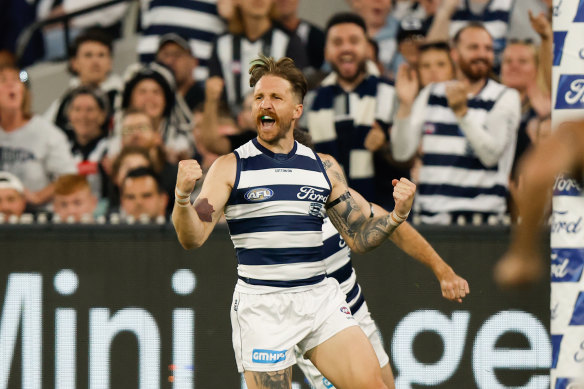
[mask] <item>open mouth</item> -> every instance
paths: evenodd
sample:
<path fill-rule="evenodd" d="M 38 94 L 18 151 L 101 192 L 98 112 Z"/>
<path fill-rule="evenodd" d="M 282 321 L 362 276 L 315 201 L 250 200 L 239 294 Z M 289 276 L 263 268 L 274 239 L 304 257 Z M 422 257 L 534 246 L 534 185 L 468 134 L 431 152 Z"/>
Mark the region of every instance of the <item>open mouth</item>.
<path fill-rule="evenodd" d="M 352 54 L 344 54 L 339 57 L 338 64 L 338 68 L 343 72 L 341 73 L 353 72 L 356 66 L 356 60 L 354 55 Z"/>
<path fill-rule="evenodd" d="M 272 128 L 275 123 L 275 118 L 269 115 L 263 115 L 261 116 L 260 117 L 260 121 L 263 127 L 267 129 Z"/>

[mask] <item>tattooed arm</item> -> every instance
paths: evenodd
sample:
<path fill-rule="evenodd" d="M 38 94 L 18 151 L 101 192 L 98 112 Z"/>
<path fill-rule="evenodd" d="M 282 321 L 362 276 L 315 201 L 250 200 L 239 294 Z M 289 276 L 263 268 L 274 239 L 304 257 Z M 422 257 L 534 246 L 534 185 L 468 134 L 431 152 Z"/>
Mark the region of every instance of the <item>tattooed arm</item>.
<path fill-rule="evenodd" d="M 350 192 L 342 169 L 336 160 L 329 155 L 319 154 L 332 186 L 332 190 L 327 205 L 327 213 L 330 219 L 351 249 L 356 252 L 363 253 L 376 247 L 386 240 L 399 224 L 391 221 L 398 218 L 407 216 L 411 208 L 415 191 L 415 185 L 406 179 L 393 180 L 394 190 L 393 194 L 396 204 L 394 211 L 387 215 L 371 218 L 367 218 L 359 205 L 353 198 Z"/>
<path fill-rule="evenodd" d="M 180 161 L 178 170 L 175 195 L 177 199 L 174 205 L 172 220 L 180 243 L 186 249 L 198 248 L 206 241 L 221 215 L 233 187 L 236 173 L 236 156 L 232 153 L 217 159 L 208 171 L 200 193 L 192 207 L 187 195 L 191 193 L 197 180 L 201 178 L 202 172 L 197 162 L 193 160 Z M 186 197 L 183 200 L 179 199 L 183 193 Z"/>

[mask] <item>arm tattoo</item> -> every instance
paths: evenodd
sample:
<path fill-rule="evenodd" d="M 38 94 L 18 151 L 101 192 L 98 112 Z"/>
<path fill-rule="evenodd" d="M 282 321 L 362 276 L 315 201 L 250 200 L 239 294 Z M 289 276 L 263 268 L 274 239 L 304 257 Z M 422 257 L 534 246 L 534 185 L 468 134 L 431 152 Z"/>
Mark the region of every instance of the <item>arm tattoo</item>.
<path fill-rule="evenodd" d="M 204 199 L 197 200 L 194 205 L 196 211 L 201 221 L 206 222 L 212 222 L 212 215 L 214 211 L 214 210 L 213 206 L 209 203 L 207 198 L 202 198 Z"/>
<path fill-rule="evenodd" d="M 340 181 L 342 183 L 346 186 L 348 185 L 344 174 L 342 171 L 342 168 L 336 168 L 330 160 L 324 159 L 322 161 L 326 174 L 330 176 L 332 174 L 336 180 Z"/>
<path fill-rule="evenodd" d="M 341 201 L 327 209 L 327 213 L 332 223 L 342 235 L 351 239 L 354 245 L 353 249 L 359 252 L 366 252 L 376 247 L 386 240 L 387 238 L 396 228 L 389 223 L 389 215 L 371 218 L 366 218 L 359 206 L 352 197 L 348 191 L 340 197 Z"/>
<path fill-rule="evenodd" d="M 290 389 L 292 376 L 291 367 L 283 370 L 278 371 L 274 372 L 252 372 L 255 382 L 257 388 L 262 389 Z"/>

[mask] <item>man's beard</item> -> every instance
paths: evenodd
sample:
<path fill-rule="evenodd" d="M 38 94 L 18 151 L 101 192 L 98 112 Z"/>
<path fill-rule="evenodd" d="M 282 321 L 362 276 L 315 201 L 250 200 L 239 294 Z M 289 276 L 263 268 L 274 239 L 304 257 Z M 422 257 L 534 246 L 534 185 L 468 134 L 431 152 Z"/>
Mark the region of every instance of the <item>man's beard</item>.
<path fill-rule="evenodd" d="M 461 58 L 459 62 L 459 66 L 464 75 L 471 81 L 474 82 L 479 81 L 488 77 L 492 69 L 492 62 L 486 59 L 477 59 L 470 61 Z M 481 62 L 487 65 L 485 70 L 477 70 L 473 69 L 473 65 Z"/>
<path fill-rule="evenodd" d="M 340 71 L 338 65 L 337 67 L 335 63 L 331 62 L 331 66 L 334 72 L 337 74 L 338 78 L 348 83 L 352 83 L 360 77 L 361 75 L 366 73 L 366 61 L 364 60 L 358 64 L 357 70 L 352 76 L 348 77 L 343 77 Z"/>

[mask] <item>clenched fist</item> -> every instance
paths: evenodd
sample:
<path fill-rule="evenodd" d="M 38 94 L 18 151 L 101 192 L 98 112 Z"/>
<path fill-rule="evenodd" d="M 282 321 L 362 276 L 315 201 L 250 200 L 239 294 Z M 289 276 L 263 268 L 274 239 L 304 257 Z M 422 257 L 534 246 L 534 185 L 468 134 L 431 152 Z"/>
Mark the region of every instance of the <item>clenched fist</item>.
<path fill-rule="evenodd" d="M 402 177 L 400 180 L 395 179 L 391 181 L 393 186 L 394 186 L 393 195 L 395 202 L 394 212 L 397 213 L 397 217 L 406 217 L 409 213 L 411 209 L 416 189 L 416 185 L 407 179 Z"/>
<path fill-rule="evenodd" d="M 449 300 L 462 303 L 463 299 L 470 293 L 468 282 L 463 278 L 457 275 L 449 266 L 445 265 L 436 274 L 439 281 L 443 297 Z"/>
<path fill-rule="evenodd" d="M 196 160 L 181 160 L 178 165 L 178 170 L 176 183 L 176 187 L 179 191 L 190 194 L 193 190 L 196 183 L 202 176 L 202 170 L 199 164 Z"/>

